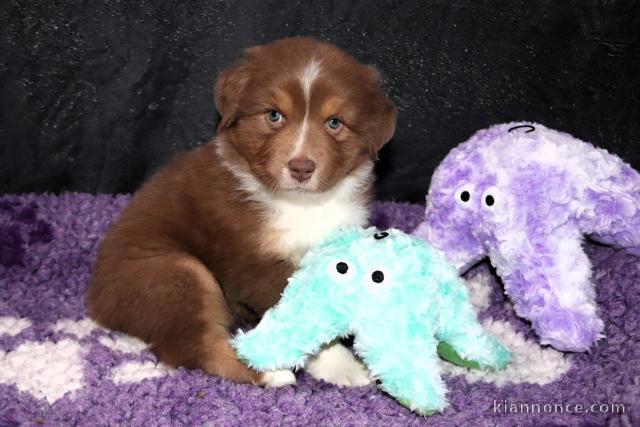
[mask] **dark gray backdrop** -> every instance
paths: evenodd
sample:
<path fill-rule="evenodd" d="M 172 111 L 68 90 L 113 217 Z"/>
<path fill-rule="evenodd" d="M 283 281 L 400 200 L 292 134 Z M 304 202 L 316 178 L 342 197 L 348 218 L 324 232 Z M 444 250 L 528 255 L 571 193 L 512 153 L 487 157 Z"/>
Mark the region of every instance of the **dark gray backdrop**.
<path fill-rule="evenodd" d="M 377 189 L 379 199 L 423 201 L 431 172 L 448 151 L 478 129 L 498 122 L 527 119 L 566 131 L 613 151 L 640 170 L 640 1 L 551 0 L 541 1 L 284 1 L 137 1 L 14 1 L 0 0 L 0 192 L 86 191 L 111 193 L 132 191 L 175 152 L 204 143 L 213 136 L 217 117 L 212 100 L 212 83 L 218 70 L 230 64 L 243 48 L 285 36 L 312 35 L 336 43 L 362 61 L 376 65 L 383 74 L 388 92 L 399 109 L 398 129 L 393 141 L 382 151 Z"/>

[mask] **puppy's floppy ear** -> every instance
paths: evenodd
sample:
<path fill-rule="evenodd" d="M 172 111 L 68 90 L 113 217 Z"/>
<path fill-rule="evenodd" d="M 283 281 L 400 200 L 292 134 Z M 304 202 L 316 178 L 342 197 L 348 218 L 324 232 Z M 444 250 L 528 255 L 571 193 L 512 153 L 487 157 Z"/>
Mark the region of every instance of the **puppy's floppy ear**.
<path fill-rule="evenodd" d="M 372 159 L 377 160 L 379 151 L 393 136 L 395 131 L 397 114 L 395 106 L 382 94 L 380 93 L 378 103 L 379 103 L 378 110 L 375 116 L 376 123 L 374 126 L 375 131 L 369 147 Z"/>
<path fill-rule="evenodd" d="M 251 79 L 253 73 L 252 68 L 253 61 L 258 52 L 261 47 L 257 46 L 246 50 L 243 58 L 230 68 L 221 72 L 216 81 L 214 89 L 214 98 L 216 107 L 221 116 L 221 120 L 217 130 L 220 131 L 231 126 L 237 118 L 240 100 Z"/>
<path fill-rule="evenodd" d="M 391 138 L 395 132 L 397 112 L 395 107 L 389 100 L 384 93 L 381 86 L 381 79 L 379 73 L 374 67 L 366 66 L 368 72 L 376 88 L 373 97 L 374 97 L 373 104 L 374 111 L 372 119 L 371 134 L 369 141 L 369 152 L 372 159 L 377 160 L 379 151 Z"/>

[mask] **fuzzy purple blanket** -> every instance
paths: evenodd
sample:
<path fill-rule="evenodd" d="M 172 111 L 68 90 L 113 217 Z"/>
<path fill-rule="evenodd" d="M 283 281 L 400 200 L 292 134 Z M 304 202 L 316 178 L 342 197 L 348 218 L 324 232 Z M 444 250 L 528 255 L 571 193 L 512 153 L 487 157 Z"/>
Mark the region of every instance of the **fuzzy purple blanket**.
<path fill-rule="evenodd" d="M 86 318 L 83 296 L 89 281 L 92 261 L 101 236 L 130 198 L 79 194 L 0 196 L 0 425 L 32 424 L 121 425 L 320 425 L 549 425 L 640 425 L 640 259 L 605 247 L 585 244 L 594 268 L 598 302 L 605 325 L 605 336 L 589 354 L 564 354 L 548 347 L 540 347 L 526 322 L 518 319 L 489 267 L 483 263 L 468 274 L 470 297 L 485 327 L 498 336 L 513 350 L 513 363 L 504 371 L 492 373 L 475 372 L 448 365 L 445 372 L 451 406 L 442 414 L 426 418 L 417 417 L 374 386 L 341 389 L 301 374 L 297 386 L 275 390 L 233 384 L 195 371 L 168 369 L 157 362 L 142 341 L 102 329 Z M 395 227 L 408 231 L 420 221 L 423 208 L 415 204 L 377 203 L 371 221 L 379 227 Z"/>

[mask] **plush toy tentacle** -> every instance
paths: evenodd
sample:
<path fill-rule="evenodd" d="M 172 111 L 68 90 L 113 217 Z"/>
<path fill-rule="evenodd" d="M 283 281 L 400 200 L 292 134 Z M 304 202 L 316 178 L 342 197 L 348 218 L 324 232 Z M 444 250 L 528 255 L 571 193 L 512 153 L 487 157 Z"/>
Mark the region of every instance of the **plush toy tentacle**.
<path fill-rule="evenodd" d="M 596 316 L 595 289 L 590 279 L 591 269 L 589 260 L 581 246 L 581 237 L 576 229 L 558 229 L 546 236 L 540 236 L 530 242 L 531 251 L 526 256 L 527 261 L 519 263 L 516 268 L 497 265 L 498 271 L 505 283 L 505 290 L 514 302 L 516 311 L 519 315 L 530 320 L 542 343 L 551 345 L 557 349 L 565 351 L 587 351 L 590 346 L 602 336 L 603 322 Z"/>
<path fill-rule="evenodd" d="M 539 336 L 541 344 L 549 344 L 558 350 L 580 352 L 587 351 L 592 344 L 602 337 L 603 323 L 596 315 L 564 307 L 559 307 L 549 303 L 544 310 L 531 318 L 532 324 Z"/>
<path fill-rule="evenodd" d="M 380 330 L 365 332 L 357 332 L 353 347 L 369 368 L 373 377 L 381 380 L 381 387 L 409 409 L 423 415 L 429 415 L 436 411 L 440 411 L 446 407 L 446 388 L 440 377 L 440 363 L 436 353 L 437 341 L 428 330 L 418 334 L 410 334 L 402 330 L 393 331 L 389 336 L 394 336 L 393 349 L 389 349 L 389 341 L 378 339 Z"/>
<path fill-rule="evenodd" d="M 636 256 L 640 257 L 640 246 L 636 246 L 638 247 L 627 248 L 626 251 L 631 254 Z"/>
<path fill-rule="evenodd" d="M 345 335 L 348 331 L 348 318 L 332 309 L 331 300 L 324 294 L 316 292 L 313 285 L 307 285 L 304 281 L 292 279 L 278 304 L 266 312 L 258 327 L 246 333 L 239 333 L 233 340 L 232 344 L 235 348 L 240 359 L 246 361 L 248 365 L 259 371 L 266 371 L 294 367 L 301 367 L 308 356 L 318 351 L 322 345 L 339 336 Z"/>
<path fill-rule="evenodd" d="M 638 219 L 629 224 L 625 223 L 627 228 L 623 229 L 611 226 L 614 229 L 607 232 L 593 233 L 589 234 L 590 238 L 600 243 L 609 245 L 619 250 L 623 250 L 628 253 L 638 256 L 640 256 L 640 206 L 637 207 L 637 210 Z"/>
<path fill-rule="evenodd" d="M 589 237 L 597 242 L 611 246 L 619 250 L 623 250 L 628 253 L 636 256 L 640 256 L 640 219 L 634 228 L 617 233 L 611 234 L 590 234 Z"/>
<path fill-rule="evenodd" d="M 589 201 L 594 205 L 593 214 L 579 218 L 579 227 L 584 233 L 589 235 L 592 239 L 604 244 L 610 245 L 617 249 L 622 249 L 632 254 L 640 256 L 640 190 L 632 191 L 625 191 L 613 185 L 607 192 L 591 190 L 588 195 Z M 640 188 L 640 174 L 628 167 L 626 174 L 625 185 Z"/>
<path fill-rule="evenodd" d="M 442 301 L 439 306 L 438 327 L 436 335 L 439 340 L 445 342 L 455 350 L 460 358 L 467 362 L 477 362 L 481 367 L 495 369 L 503 369 L 511 359 L 509 350 L 497 339 L 486 332 L 478 322 L 476 315 L 468 299 L 466 290 L 460 279 L 442 284 Z"/>

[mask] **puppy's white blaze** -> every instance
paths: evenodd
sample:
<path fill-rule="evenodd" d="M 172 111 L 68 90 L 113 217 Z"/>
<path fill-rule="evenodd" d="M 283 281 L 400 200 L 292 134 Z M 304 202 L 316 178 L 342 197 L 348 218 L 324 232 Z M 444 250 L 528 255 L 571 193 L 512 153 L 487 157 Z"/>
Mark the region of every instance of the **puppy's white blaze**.
<path fill-rule="evenodd" d="M 295 141 L 291 156 L 291 158 L 294 158 L 301 153 L 303 145 L 307 138 L 308 130 L 309 126 L 308 119 L 308 111 L 307 111 L 301 125 Z"/>
<path fill-rule="evenodd" d="M 299 79 L 302 87 L 305 100 L 305 115 L 295 142 L 291 157 L 292 158 L 296 157 L 301 151 L 307 136 L 309 125 L 308 117 L 309 113 L 309 107 L 313 83 L 317 78 L 320 73 L 321 69 L 320 63 L 317 59 L 313 58 L 307 64 L 299 75 Z"/>
<path fill-rule="evenodd" d="M 320 61 L 315 58 L 312 58 L 300 74 L 300 79 L 308 112 L 308 108 L 311 95 L 311 89 L 314 82 L 317 78 L 321 70 Z"/>

